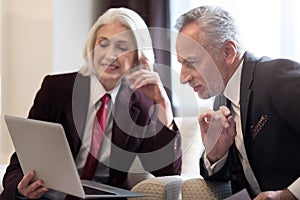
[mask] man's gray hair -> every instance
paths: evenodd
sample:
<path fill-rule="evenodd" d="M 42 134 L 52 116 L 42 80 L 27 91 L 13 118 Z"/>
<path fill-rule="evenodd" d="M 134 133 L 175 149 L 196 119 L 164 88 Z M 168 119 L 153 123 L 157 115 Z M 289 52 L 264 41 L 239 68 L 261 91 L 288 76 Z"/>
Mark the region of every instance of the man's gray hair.
<path fill-rule="evenodd" d="M 191 23 L 196 23 L 200 27 L 201 33 L 201 37 L 203 40 L 205 48 L 210 50 L 216 55 L 226 40 L 230 40 L 234 41 L 237 46 L 237 51 L 239 52 L 243 51 L 242 42 L 241 44 L 240 36 L 237 25 L 234 19 L 230 14 L 230 13 L 224 10 L 220 7 L 212 6 L 202 6 L 193 9 L 182 15 L 177 19 L 175 27 L 180 33 L 183 30 L 185 26 Z"/>
<path fill-rule="evenodd" d="M 83 67 L 81 68 L 80 72 L 85 75 L 88 75 L 92 73 L 96 73 L 93 63 L 93 54 L 95 41 L 97 36 L 97 32 L 101 26 L 111 23 L 119 23 L 127 27 L 133 34 L 136 42 L 137 48 L 138 59 L 141 59 L 142 55 L 146 57 L 151 67 L 153 66 L 154 62 L 154 54 L 152 46 L 152 42 L 148 27 L 147 26 L 141 16 L 132 10 L 125 8 L 109 8 L 105 13 L 101 15 L 91 28 L 88 35 L 88 38 L 83 51 L 83 56 L 85 63 Z"/>

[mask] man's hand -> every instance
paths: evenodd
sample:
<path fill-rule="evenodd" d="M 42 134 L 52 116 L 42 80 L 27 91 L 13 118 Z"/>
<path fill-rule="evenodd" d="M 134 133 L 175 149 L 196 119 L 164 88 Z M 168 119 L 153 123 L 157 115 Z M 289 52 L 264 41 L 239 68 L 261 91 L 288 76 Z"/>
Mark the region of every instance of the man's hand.
<path fill-rule="evenodd" d="M 286 190 L 272 191 L 261 192 L 254 200 L 297 200 L 297 199 L 289 190 L 285 189 Z"/>
<path fill-rule="evenodd" d="M 199 116 L 199 121 L 201 133 L 202 140 L 205 147 L 207 157 L 209 161 L 213 164 L 224 156 L 228 151 L 230 147 L 233 143 L 236 135 L 236 128 L 235 123 L 231 114 L 230 109 L 222 105 L 218 111 L 214 111 L 210 110 L 204 113 Z"/>
<path fill-rule="evenodd" d="M 24 176 L 20 182 L 17 187 L 19 193 L 28 198 L 33 199 L 37 199 L 42 197 L 44 193 L 48 191 L 48 188 L 42 186 L 44 184 L 42 180 L 38 180 L 33 182 L 31 182 L 33 178 L 35 175 L 35 171 L 31 171 L 24 175 Z"/>

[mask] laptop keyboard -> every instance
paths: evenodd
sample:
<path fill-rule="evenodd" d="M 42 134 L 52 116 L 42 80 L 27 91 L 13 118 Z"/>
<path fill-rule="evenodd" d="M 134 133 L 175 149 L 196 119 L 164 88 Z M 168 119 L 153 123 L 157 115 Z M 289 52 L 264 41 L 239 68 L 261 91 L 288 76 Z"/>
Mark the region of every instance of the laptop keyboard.
<path fill-rule="evenodd" d="M 116 194 L 104 191 L 103 191 L 93 188 L 87 186 L 83 186 L 84 191 L 86 195 L 116 195 Z"/>

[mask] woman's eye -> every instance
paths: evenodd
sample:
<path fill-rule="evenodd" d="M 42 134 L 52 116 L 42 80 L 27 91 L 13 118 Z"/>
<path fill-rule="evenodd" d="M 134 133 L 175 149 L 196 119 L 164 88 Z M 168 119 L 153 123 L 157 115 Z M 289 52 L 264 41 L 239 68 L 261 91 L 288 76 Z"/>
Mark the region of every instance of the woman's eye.
<path fill-rule="evenodd" d="M 119 45 L 116 47 L 123 51 L 127 51 L 129 49 L 128 46 L 124 45 Z"/>
<path fill-rule="evenodd" d="M 107 47 L 109 44 L 110 43 L 106 40 L 102 40 L 104 41 L 99 42 L 99 46 L 102 47 Z"/>

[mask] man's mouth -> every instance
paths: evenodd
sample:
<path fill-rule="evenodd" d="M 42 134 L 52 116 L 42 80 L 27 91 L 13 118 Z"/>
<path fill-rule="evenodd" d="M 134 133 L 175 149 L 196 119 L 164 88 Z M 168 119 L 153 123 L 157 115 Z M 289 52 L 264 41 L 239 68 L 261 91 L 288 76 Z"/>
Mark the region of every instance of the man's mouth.
<path fill-rule="evenodd" d="M 197 85 L 199 86 L 193 86 L 194 91 L 197 92 L 200 90 L 201 86 L 202 85 Z"/>
<path fill-rule="evenodd" d="M 201 84 L 197 85 L 195 84 L 189 83 L 189 86 L 192 87 L 195 92 L 198 92 L 202 86 Z"/>

